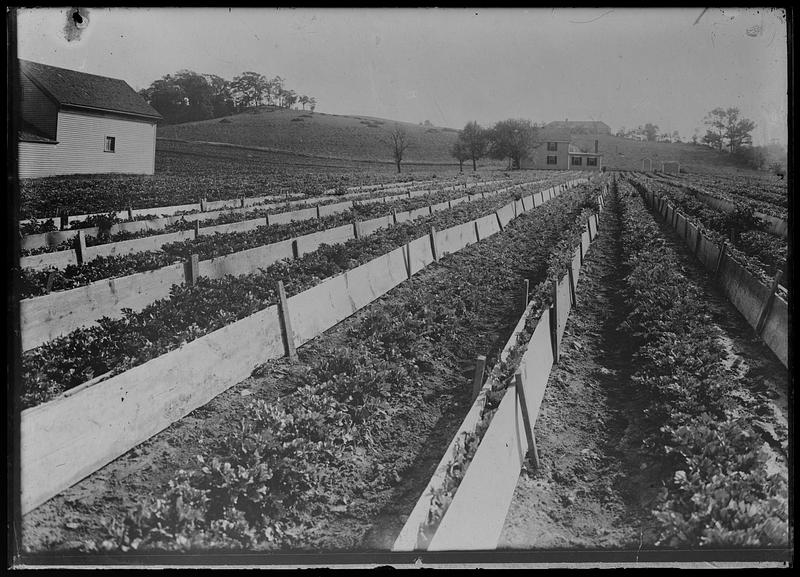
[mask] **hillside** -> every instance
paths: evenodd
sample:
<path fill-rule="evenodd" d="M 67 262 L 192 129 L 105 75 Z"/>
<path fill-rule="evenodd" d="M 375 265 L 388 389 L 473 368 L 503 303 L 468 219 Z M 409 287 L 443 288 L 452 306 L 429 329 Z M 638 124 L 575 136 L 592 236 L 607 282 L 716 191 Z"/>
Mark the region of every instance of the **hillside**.
<path fill-rule="evenodd" d="M 752 173 L 756 171 L 738 167 L 732 160 L 728 154 L 715 151 L 705 146 L 686 143 L 641 142 L 609 135 L 598 135 L 599 151 L 604 154 L 603 163 L 609 170 L 642 170 L 642 160 L 646 158 L 652 159 L 652 168 L 660 170 L 662 161 L 678 161 L 682 170 L 687 172 L 706 173 L 722 172 L 743 173 Z M 595 136 L 575 135 L 573 142 L 578 145 L 586 146 L 588 150 L 593 150 Z"/>
<path fill-rule="evenodd" d="M 175 125 L 159 126 L 157 135 L 161 138 L 174 138 L 194 141 L 221 142 L 319 157 L 392 162 L 392 147 L 385 142 L 396 123 L 407 130 L 412 146 L 406 151 L 404 162 L 415 163 L 445 163 L 449 165 L 456 163 L 448 152 L 459 131 L 453 129 L 418 125 L 362 116 L 344 116 L 296 110 L 276 109 L 266 107 L 256 111 L 227 117 Z"/>

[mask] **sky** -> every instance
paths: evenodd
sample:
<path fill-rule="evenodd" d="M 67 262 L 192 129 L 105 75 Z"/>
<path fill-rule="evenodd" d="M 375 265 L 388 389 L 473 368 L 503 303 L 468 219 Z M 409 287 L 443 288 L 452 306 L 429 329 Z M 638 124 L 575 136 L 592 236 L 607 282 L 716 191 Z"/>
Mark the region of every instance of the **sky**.
<path fill-rule="evenodd" d="M 704 135 L 703 117 L 715 107 L 738 107 L 742 115 L 755 121 L 754 145 L 787 140 L 787 28 L 783 10 L 698 8 L 578 9 L 442 9 L 92 8 L 78 38 L 65 35 L 68 8 L 21 8 L 17 20 L 18 57 L 48 64 L 123 79 L 137 90 L 163 76 L 184 69 L 230 78 L 244 71 L 256 71 L 268 77 L 282 76 L 286 87 L 317 99 L 317 112 L 372 116 L 417 123 L 427 120 L 438 126 L 460 128 L 473 119 L 486 127 L 506 118 L 526 118 L 538 123 L 556 120 L 603 120 L 614 130 L 652 123 L 688 139 L 697 129 Z"/>

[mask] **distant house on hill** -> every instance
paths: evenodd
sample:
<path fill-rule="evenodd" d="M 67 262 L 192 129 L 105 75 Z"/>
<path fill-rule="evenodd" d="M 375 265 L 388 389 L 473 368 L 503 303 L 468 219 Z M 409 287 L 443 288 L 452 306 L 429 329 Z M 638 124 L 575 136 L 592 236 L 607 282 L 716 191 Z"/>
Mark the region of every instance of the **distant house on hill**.
<path fill-rule="evenodd" d="M 601 170 L 603 154 L 599 152 L 599 142 L 595 139 L 592 147 L 579 147 L 568 132 L 553 130 L 546 127 L 539 130 L 534 147 L 529 158 L 522 160 L 520 168 L 537 169 L 572 170 Z"/>
<path fill-rule="evenodd" d="M 548 123 L 544 128 L 548 130 L 562 132 L 571 134 L 588 135 L 611 135 L 611 128 L 605 123 L 601 121 L 572 121 L 566 120 L 564 121 L 556 121 Z"/>
<path fill-rule="evenodd" d="M 21 125 L 18 133 L 19 147 L 19 177 L 26 178 L 71 174 L 110 173 L 154 174 L 156 127 L 161 115 L 154 109 L 123 80 L 85 73 L 19 59 L 21 92 Z"/>

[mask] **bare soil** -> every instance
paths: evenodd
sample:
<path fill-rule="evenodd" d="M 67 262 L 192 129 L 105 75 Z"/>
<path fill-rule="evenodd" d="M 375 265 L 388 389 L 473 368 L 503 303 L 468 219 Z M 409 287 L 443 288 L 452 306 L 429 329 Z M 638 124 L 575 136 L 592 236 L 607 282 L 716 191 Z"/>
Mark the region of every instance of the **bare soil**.
<path fill-rule="evenodd" d="M 566 326 L 560 363 L 553 367 L 535 429 L 542 467 L 536 472 L 526 467 L 521 474 L 497 548 L 548 549 L 566 548 L 635 550 L 655 544 L 656 536 L 650 510 L 666 473 L 644 455 L 641 442 L 644 433 L 638 421 L 647 402 L 629 379 L 631 372 L 630 348 L 620 327 L 629 306 L 624 302 L 623 283 L 625 269 L 621 258 L 619 213 L 616 199 L 610 199 L 600 226 L 600 234 L 587 255 L 576 292 L 576 302 Z M 788 442 L 788 372 L 762 342 L 671 230 L 662 225 L 662 232 L 681 257 L 684 273 L 701 287 L 712 310 L 712 322 L 716 324 L 729 351 L 728 363 L 748 387 L 740 390 L 743 411 L 751 412 L 765 440 L 774 451 L 773 468 L 786 474 Z"/>

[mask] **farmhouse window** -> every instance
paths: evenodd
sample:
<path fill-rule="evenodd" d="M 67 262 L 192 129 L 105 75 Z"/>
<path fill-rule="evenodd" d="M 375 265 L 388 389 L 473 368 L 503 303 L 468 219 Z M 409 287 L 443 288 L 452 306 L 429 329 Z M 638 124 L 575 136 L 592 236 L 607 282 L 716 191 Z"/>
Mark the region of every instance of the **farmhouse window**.
<path fill-rule="evenodd" d="M 548 142 L 547 145 L 547 150 L 550 151 L 557 151 L 557 142 Z"/>
<path fill-rule="evenodd" d="M 571 158 L 571 164 L 577 166 L 583 165 L 582 164 L 582 157 L 574 156 L 572 157 Z"/>
<path fill-rule="evenodd" d="M 597 158 L 589 157 L 588 156 L 586 165 L 589 166 L 597 166 Z"/>
<path fill-rule="evenodd" d="M 558 163 L 558 156 L 548 155 L 546 160 L 546 164 L 549 165 L 557 165 Z"/>
<path fill-rule="evenodd" d="M 115 137 L 110 136 L 106 136 L 105 139 L 104 152 L 109 152 L 114 153 L 115 151 Z"/>

